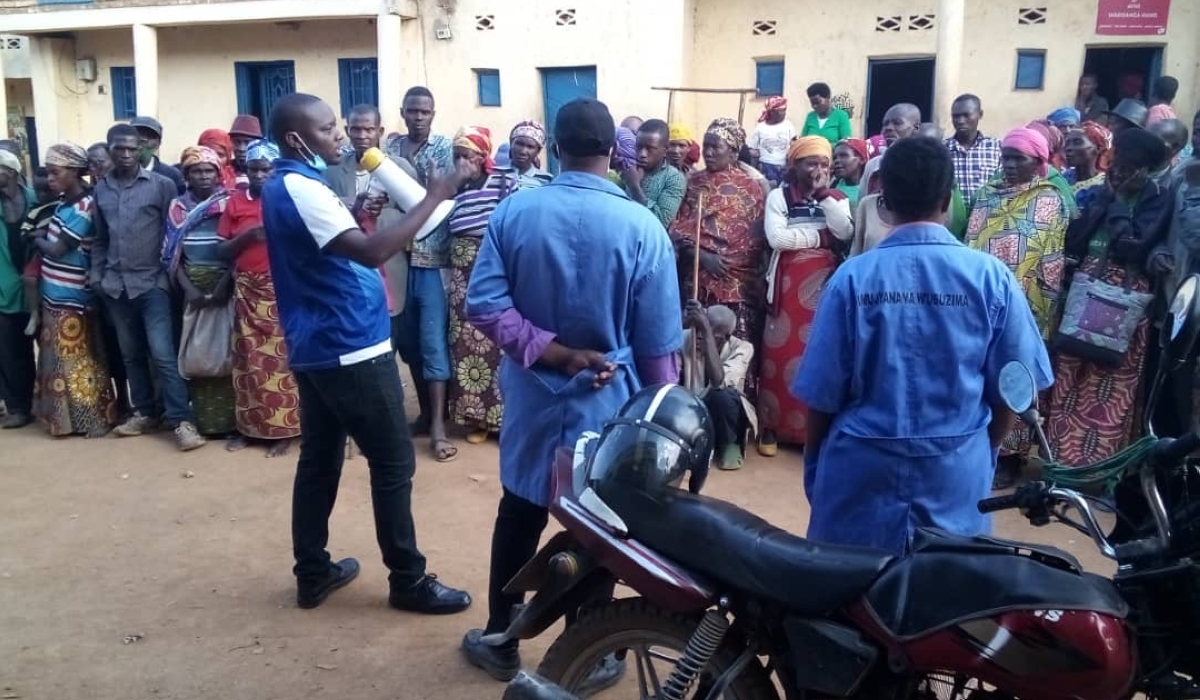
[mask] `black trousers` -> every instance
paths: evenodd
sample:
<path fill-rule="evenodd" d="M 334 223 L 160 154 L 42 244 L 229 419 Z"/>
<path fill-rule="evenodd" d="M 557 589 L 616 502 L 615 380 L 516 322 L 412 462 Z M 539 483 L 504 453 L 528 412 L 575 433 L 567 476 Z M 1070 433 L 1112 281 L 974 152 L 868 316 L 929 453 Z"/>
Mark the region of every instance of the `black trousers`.
<path fill-rule="evenodd" d="M 709 390 L 703 399 L 713 422 L 715 447 L 717 452 L 732 443 L 743 447 L 747 427 L 740 396 L 737 391 L 731 388 L 723 388 Z"/>
<path fill-rule="evenodd" d="M 523 603 L 523 595 L 506 595 L 503 590 L 505 586 L 536 552 L 541 535 L 548 523 L 548 510 L 516 495 L 505 488 L 499 506 L 492 539 L 489 579 L 489 616 L 485 632 L 489 634 L 504 631 L 510 623 L 512 607 Z"/>
<path fill-rule="evenodd" d="M 4 400 L 9 414 L 31 414 L 36 373 L 33 338 L 26 336 L 24 332 L 30 317 L 27 313 L 0 313 L 0 397 Z"/>
<path fill-rule="evenodd" d="M 299 390 L 301 417 L 301 442 L 293 495 L 292 530 L 296 577 L 302 581 L 318 581 L 328 574 L 331 559 L 327 550 L 329 517 L 334 506 L 344 460 L 347 434 L 352 437 L 368 463 L 377 540 L 394 589 L 406 589 L 425 575 L 426 561 L 417 546 L 411 508 L 412 480 L 415 470 L 415 455 L 404 410 L 403 392 L 393 352 L 371 360 L 334 369 L 295 373 Z"/>

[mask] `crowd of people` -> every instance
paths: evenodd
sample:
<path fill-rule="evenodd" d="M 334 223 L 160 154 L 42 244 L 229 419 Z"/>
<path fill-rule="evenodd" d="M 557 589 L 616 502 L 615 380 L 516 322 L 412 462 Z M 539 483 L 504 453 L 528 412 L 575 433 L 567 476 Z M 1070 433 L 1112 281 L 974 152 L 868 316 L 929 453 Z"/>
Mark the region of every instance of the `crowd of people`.
<path fill-rule="evenodd" d="M 165 424 L 185 451 L 220 435 L 232 451 L 256 441 L 277 457 L 300 439 L 292 522 L 298 604 L 311 609 L 359 573 L 354 558 L 334 562 L 325 548 L 348 436 L 370 464 L 377 535 L 389 573 L 391 606 L 426 613 L 461 612 L 472 599 L 426 573 L 410 509 L 414 435 L 427 435 L 429 455 L 439 463 L 456 459 L 451 423 L 473 444 L 499 434 L 502 493 L 493 537 L 488 623 L 462 640 L 469 660 L 501 679 L 520 668 L 516 645 L 484 641 L 507 626 L 516 599 L 503 587 L 535 550 L 546 524 L 553 451 L 600 425 L 644 385 L 681 383 L 702 398 L 712 418 L 715 466 L 738 470 L 750 440 L 769 458 L 782 443 L 806 444 L 806 485 L 813 508 L 813 538 L 902 550 L 915 521 L 972 534 L 986 529 L 961 489 L 986 492 L 997 447 L 996 486 L 1009 482 L 1031 450 L 1030 434 L 999 414 L 988 383 L 1004 358 L 1027 360 L 1042 391 L 1046 435 L 1059 460 L 1078 466 L 1109 457 L 1135 437 L 1148 373 L 1156 360 L 1149 338 L 1163 299 L 1197 266 L 1200 113 L 1189 128 L 1170 111 L 1178 84 L 1167 76 L 1156 82 L 1151 107 L 1128 98 L 1109 109 L 1085 75 L 1075 103 L 993 138 L 982 134 L 983 101 L 968 93 L 953 101 L 948 138 L 912 104 L 894 104 L 871 139 L 852 138 L 850 116 L 823 82 L 806 90 L 812 108 L 799 131 L 787 118 L 788 100 L 772 96 L 750 135 L 736 119 L 715 118 L 698 139 L 689 125 L 629 116 L 617 126 L 603 103 L 580 99 L 561 108 L 550 140 L 543 124 L 521 120 L 500 140 L 485 125 L 462 126 L 450 137 L 435 133 L 435 97 L 426 87 L 412 87 L 402 101 L 405 134 L 386 134 L 377 106 L 355 105 L 343 121 L 315 95 L 285 95 L 271 113 L 268 141 L 257 119 L 241 114 L 227 130 L 206 129 L 172 166 L 159 157 L 163 126 L 150 116 L 114 125 L 100 145 L 54 144 L 29 180 L 11 143 L 0 143 L 0 389 L 10 430 L 39 420 L 53 436 L 143 435 Z M 425 199 L 403 211 L 376 170 L 382 160 L 425 187 Z M 395 354 L 408 365 L 421 413 L 408 422 Z M 862 476 L 894 463 L 899 456 L 913 482 Z M 620 660 L 609 659 L 592 673 L 595 685 L 619 675 Z M 1190 383 L 1173 402 L 1193 421 Z M 423 232 L 444 199 L 454 204 L 428 235 Z M 552 148 L 563 171 L 555 178 L 542 165 Z"/>

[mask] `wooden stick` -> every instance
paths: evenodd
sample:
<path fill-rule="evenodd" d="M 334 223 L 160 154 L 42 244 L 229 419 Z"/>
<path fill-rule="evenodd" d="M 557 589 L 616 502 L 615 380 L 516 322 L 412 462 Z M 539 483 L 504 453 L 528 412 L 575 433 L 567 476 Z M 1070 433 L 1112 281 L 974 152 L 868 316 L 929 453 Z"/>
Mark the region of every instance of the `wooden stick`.
<path fill-rule="evenodd" d="M 692 299 L 698 302 L 699 288 L 700 252 L 703 218 L 704 193 L 700 192 L 697 199 L 696 210 L 697 221 L 694 244 L 693 259 L 693 290 Z M 695 377 L 698 373 L 698 344 L 697 329 L 693 329 L 692 341 L 690 350 L 691 358 L 692 375 L 689 379 L 691 383 L 695 383 Z"/>

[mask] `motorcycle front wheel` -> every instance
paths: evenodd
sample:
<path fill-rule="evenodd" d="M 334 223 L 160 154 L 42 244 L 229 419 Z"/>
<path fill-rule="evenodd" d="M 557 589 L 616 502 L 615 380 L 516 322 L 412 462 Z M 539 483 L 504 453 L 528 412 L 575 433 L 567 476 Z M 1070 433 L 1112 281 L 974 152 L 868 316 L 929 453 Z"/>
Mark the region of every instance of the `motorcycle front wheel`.
<path fill-rule="evenodd" d="M 626 598 L 590 609 L 564 631 L 549 648 L 538 669 L 538 673 L 569 691 L 596 700 L 654 700 L 663 698 L 662 688 L 698 625 L 698 620 L 661 609 L 640 598 Z M 726 700 L 778 700 L 778 692 L 758 659 L 752 659 L 721 696 Z M 689 698 L 704 698 L 710 685 L 734 664 L 739 651 L 724 643 L 712 657 L 697 683 L 693 685 Z M 588 687 L 589 675 L 609 656 L 614 654 L 625 662 L 625 674 L 611 687 L 596 692 Z"/>

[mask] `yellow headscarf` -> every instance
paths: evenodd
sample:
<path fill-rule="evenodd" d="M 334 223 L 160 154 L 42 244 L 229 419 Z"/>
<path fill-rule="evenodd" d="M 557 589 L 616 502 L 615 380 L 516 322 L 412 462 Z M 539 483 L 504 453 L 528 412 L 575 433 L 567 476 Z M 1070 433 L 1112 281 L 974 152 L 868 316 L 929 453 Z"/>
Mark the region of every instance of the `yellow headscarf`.
<path fill-rule="evenodd" d="M 823 156 L 832 160 L 832 147 L 826 138 L 818 136 L 800 137 L 792 142 L 786 157 L 788 167 L 805 158 L 815 156 Z"/>
<path fill-rule="evenodd" d="M 669 141 L 694 141 L 694 135 L 691 129 L 687 125 L 680 123 L 675 123 L 670 125 L 669 130 Z"/>

